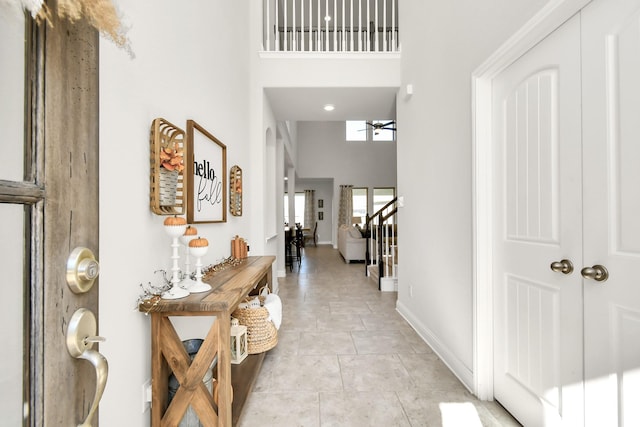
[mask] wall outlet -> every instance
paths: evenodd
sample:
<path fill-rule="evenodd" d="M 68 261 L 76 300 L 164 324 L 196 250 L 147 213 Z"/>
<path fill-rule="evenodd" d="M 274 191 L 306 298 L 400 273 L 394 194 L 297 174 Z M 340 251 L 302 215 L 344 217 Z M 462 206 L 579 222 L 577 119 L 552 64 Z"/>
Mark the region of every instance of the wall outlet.
<path fill-rule="evenodd" d="M 151 385 L 151 381 L 149 378 L 142 386 L 142 413 L 146 412 L 150 409 L 151 405 L 152 396 Z"/>

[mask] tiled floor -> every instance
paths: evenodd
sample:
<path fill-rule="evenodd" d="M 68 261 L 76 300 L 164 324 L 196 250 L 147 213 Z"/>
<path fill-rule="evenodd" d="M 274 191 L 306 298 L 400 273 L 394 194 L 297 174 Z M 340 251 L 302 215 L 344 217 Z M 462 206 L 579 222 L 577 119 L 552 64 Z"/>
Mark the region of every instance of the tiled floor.
<path fill-rule="evenodd" d="M 395 310 L 396 293 L 381 293 L 370 279 L 364 277 L 364 264 L 346 264 L 332 246 L 307 247 L 299 272 L 297 267 L 279 282 L 284 314 L 277 347 L 268 352 L 261 371 L 241 417 L 240 427 L 293 426 L 441 426 L 445 427 L 502 426 L 518 425 L 498 404 L 476 400 Z"/>

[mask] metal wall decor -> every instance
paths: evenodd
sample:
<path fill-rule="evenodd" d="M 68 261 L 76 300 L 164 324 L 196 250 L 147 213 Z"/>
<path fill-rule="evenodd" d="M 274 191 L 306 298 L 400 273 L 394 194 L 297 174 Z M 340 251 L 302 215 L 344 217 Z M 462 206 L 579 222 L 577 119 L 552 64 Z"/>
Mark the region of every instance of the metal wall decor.
<path fill-rule="evenodd" d="M 229 206 L 231 215 L 236 216 L 242 216 L 242 170 L 239 166 L 235 165 L 230 169 L 230 206 Z"/>

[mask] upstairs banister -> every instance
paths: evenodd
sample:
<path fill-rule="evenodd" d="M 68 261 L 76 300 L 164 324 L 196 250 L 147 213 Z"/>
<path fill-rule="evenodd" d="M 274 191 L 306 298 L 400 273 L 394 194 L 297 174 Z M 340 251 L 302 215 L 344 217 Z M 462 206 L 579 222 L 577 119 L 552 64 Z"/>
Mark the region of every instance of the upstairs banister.
<path fill-rule="evenodd" d="M 398 0 L 264 0 L 264 50 L 282 52 L 399 52 L 398 25 Z"/>

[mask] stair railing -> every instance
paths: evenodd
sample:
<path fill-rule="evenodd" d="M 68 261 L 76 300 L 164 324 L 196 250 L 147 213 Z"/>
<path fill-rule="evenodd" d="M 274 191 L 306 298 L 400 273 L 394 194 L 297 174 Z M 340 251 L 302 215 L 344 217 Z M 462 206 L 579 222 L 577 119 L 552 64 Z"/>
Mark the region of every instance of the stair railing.
<path fill-rule="evenodd" d="M 378 286 L 380 290 L 382 278 L 396 276 L 396 270 L 397 244 L 396 240 L 397 232 L 397 223 L 396 219 L 397 207 L 397 198 L 394 198 L 371 216 L 367 214 L 366 218 L 365 229 L 366 243 L 365 264 L 366 274 L 368 275 L 370 266 L 375 265 L 378 270 Z"/>

